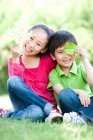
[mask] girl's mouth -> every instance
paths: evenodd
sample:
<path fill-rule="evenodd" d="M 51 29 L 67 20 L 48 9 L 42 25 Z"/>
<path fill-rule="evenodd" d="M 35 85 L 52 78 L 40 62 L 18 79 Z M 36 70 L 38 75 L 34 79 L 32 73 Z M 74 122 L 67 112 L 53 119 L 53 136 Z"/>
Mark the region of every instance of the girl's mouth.
<path fill-rule="evenodd" d="M 29 46 L 25 45 L 25 49 L 29 52 L 33 52 L 33 49 Z"/>

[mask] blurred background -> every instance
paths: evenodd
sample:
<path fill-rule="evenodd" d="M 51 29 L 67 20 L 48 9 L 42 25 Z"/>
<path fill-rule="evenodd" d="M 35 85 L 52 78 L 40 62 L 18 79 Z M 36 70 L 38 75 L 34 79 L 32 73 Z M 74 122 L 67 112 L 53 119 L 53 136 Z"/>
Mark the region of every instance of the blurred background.
<path fill-rule="evenodd" d="M 7 63 L 8 59 L 11 55 L 11 48 L 14 44 L 13 43 L 14 40 L 18 40 L 21 36 L 26 30 L 29 26 L 32 26 L 36 24 L 41 23 L 48 25 L 51 29 L 57 30 L 62 29 L 70 31 L 74 34 L 77 39 L 79 46 L 87 49 L 89 56 L 88 54 L 91 64 L 93 65 L 93 15 L 93 0 L 43 0 L 0 0 L 0 95 L 4 95 L 7 94 L 7 85 L 6 87 L 8 75 L 7 68 Z"/>

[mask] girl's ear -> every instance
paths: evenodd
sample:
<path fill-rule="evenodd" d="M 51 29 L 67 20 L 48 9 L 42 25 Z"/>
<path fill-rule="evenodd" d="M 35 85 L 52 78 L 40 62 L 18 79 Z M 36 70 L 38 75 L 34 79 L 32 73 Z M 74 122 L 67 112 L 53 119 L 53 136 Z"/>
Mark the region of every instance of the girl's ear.
<path fill-rule="evenodd" d="M 45 53 L 47 50 L 47 48 L 43 48 L 45 49 L 41 50 L 41 53 Z"/>
<path fill-rule="evenodd" d="M 51 56 L 54 61 L 55 59 L 54 55 L 50 54 L 50 56 Z"/>

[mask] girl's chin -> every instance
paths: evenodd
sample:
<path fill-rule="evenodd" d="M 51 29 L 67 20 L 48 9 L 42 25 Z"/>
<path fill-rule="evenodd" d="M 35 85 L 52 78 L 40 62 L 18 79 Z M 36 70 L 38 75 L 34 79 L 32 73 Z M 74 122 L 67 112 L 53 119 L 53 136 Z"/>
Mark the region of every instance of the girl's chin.
<path fill-rule="evenodd" d="M 24 55 L 28 56 L 32 55 L 28 53 L 29 52 L 24 52 Z"/>

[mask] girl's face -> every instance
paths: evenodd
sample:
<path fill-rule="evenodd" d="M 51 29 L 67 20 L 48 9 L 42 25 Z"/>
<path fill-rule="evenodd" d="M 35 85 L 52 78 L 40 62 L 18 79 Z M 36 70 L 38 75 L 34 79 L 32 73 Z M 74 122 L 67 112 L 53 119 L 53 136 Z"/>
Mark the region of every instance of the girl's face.
<path fill-rule="evenodd" d="M 74 62 L 76 55 L 75 57 L 75 52 L 73 55 L 69 55 L 64 52 L 64 47 L 62 46 L 60 47 L 58 47 L 55 51 L 53 56 L 52 54 L 52 58 L 57 61 L 57 62 L 60 66 L 60 67 L 64 69 L 64 68 L 68 68 L 68 69 L 72 66 L 73 60 Z"/>
<path fill-rule="evenodd" d="M 39 54 L 41 52 L 42 53 L 46 51 L 46 45 L 48 41 L 48 36 L 46 32 L 42 29 L 41 28 L 37 28 L 35 29 L 31 29 L 33 30 L 29 33 L 28 34 L 25 39 L 24 44 L 24 54 L 26 55 L 28 55 L 31 56 L 29 55 L 33 56 Z"/>

